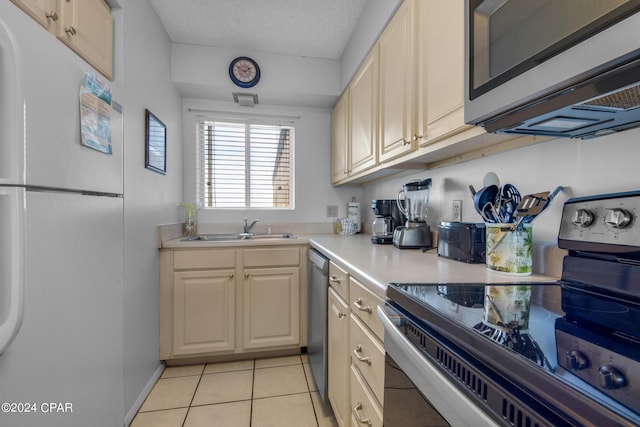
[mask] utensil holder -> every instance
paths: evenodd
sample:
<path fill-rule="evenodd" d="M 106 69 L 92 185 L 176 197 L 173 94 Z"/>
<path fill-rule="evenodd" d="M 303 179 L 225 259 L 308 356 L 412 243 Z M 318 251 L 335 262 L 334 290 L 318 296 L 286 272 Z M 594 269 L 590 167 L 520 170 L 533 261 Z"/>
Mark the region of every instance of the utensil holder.
<path fill-rule="evenodd" d="M 512 223 L 486 223 L 486 265 L 488 269 L 510 275 L 530 275 L 532 271 L 532 229 L 531 224 L 522 225 L 520 230 L 516 229 Z"/>

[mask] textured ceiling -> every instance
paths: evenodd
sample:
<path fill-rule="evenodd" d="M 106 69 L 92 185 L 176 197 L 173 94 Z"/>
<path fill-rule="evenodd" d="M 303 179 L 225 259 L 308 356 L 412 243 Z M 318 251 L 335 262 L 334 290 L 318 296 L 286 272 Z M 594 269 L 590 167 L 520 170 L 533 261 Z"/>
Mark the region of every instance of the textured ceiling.
<path fill-rule="evenodd" d="M 298 56 L 339 60 L 367 0 L 150 0 L 170 38 L 174 42 Z"/>

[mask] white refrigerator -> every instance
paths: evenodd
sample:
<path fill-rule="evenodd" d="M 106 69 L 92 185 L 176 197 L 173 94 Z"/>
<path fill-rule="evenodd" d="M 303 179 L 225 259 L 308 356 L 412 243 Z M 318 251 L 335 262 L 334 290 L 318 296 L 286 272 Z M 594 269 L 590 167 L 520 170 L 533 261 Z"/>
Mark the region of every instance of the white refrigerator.
<path fill-rule="evenodd" d="M 0 426 L 14 427 L 51 426 L 77 427 L 94 426 L 123 426 L 123 174 L 122 113 L 113 110 L 111 119 L 112 155 L 82 146 L 80 134 L 79 92 L 85 73 L 92 68 L 9 1 L 0 2 Z M 115 101 L 119 95 L 118 88 L 111 83 Z"/>

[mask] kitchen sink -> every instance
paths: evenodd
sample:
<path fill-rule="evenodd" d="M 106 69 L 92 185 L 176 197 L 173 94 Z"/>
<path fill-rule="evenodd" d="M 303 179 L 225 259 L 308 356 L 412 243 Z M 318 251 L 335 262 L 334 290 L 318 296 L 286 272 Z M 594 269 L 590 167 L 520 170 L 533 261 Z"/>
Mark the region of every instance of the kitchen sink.
<path fill-rule="evenodd" d="M 296 236 L 290 233 L 265 234 L 247 233 L 224 233 L 220 234 L 202 234 L 192 237 L 183 238 L 183 241 L 223 241 L 246 240 L 258 240 L 281 239 L 296 239 Z"/>

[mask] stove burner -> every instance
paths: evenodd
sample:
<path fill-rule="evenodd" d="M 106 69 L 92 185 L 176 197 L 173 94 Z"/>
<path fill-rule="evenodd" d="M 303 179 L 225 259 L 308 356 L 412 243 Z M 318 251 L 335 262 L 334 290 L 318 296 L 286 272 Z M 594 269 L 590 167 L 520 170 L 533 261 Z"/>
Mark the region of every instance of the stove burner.
<path fill-rule="evenodd" d="M 483 335 L 500 345 L 510 349 L 515 352 L 525 357 L 539 365 L 553 371 L 551 365 L 538 345 L 528 333 L 521 333 L 520 328 L 506 328 L 502 329 L 489 326 L 481 322 L 475 325 L 474 329 Z"/>

